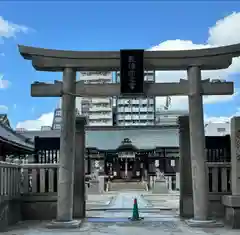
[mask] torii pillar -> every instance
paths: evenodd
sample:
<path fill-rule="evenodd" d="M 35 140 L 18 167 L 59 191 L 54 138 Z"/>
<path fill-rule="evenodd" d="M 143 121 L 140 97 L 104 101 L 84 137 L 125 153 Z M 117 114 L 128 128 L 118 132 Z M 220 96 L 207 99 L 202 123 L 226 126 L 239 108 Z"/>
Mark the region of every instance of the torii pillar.
<path fill-rule="evenodd" d="M 201 91 L 201 70 L 198 66 L 193 66 L 187 70 L 189 85 L 189 93 L 188 97 L 189 105 L 189 118 L 190 140 L 190 148 L 192 175 L 193 198 L 194 206 L 194 219 L 189 221 L 189 225 L 196 225 L 198 222 L 202 227 L 205 223 L 208 224 L 215 222 L 208 219 L 208 207 L 209 203 L 208 196 L 208 179 L 206 167 L 205 137 L 204 125 L 203 104 L 202 96 Z"/>
<path fill-rule="evenodd" d="M 63 71 L 62 103 L 62 118 L 61 131 L 60 146 L 59 169 L 58 188 L 57 192 L 58 196 L 57 205 L 57 216 L 56 221 L 54 221 L 47 227 L 52 228 L 76 228 L 80 226 L 81 221 L 77 220 L 73 220 L 73 213 L 74 185 L 75 145 L 76 114 L 75 107 L 75 98 L 74 94 L 76 93 L 76 70 L 72 68 L 65 68 Z"/>

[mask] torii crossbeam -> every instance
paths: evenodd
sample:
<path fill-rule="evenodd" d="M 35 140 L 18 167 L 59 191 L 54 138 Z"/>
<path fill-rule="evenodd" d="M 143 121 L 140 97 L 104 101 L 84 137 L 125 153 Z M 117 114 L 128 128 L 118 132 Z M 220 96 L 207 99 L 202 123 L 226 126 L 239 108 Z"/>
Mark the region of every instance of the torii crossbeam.
<path fill-rule="evenodd" d="M 187 80 L 180 80 L 180 83 L 144 83 L 144 90 L 145 88 L 144 94 L 151 97 L 158 96 L 180 96 L 189 95 L 189 85 Z M 84 84 L 81 82 L 76 82 L 76 91 L 73 96 L 84 97 L 106 97 L 121 96 L 120 89 L 120 84 Z M 63 93 L 63 83 L 58 81 L 53 84 L 43 83 L 37 82 L 31 85 L 31 96 L 36 97 L 61 97 Z M 222 82 L 214 83 L 208 80 L 202 81 L 201 88 L 201 95 L 229 95 L 233 94 L 233 82 Z"/>

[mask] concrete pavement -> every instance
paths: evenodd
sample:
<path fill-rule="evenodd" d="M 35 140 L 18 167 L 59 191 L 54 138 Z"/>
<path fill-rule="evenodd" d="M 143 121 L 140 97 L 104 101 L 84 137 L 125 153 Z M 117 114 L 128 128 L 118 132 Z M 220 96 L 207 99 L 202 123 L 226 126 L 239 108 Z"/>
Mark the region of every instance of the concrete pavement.
<path fill-rule="evenodd" d="M 46 225 L 49 221 L 42 222 L 38 221 L 28 221 L 22 222 L 1 234 L 3 235 L 65 235 L 70 234 L 75 235 L 107 235 L 124 235 L 128 234 L 135 235 L 139 235 L 149 233 L 152 235 L 203 235 L 211 234 L 216 235 L 234 235 L 240 232 L 239 230 L 230 230 L 226 228 L 204 228 L 206 229 L 190 228 L 182 219 L 181 221 L 177 214 L 178 200 L 178 195 L 174 194 L 162 195 L 151 195 L 151 193 L 145 192 L 141 193 L 137 192 L 123 192 L 118 193 L 109 193 L 101 195 L 89 195 L 87 203 L 89 211 L 87 211 L 87 215 L 89 218 L 82 222 L 82 227 L 77 229 L 53 230 L 47 229 Z M 144 220 L 139 222 L 130 222 L 127 218 L 131 216 L 131 207 L 134 197 L 137 197 L 139 204 L 140 216 L 144 217 Z"/>

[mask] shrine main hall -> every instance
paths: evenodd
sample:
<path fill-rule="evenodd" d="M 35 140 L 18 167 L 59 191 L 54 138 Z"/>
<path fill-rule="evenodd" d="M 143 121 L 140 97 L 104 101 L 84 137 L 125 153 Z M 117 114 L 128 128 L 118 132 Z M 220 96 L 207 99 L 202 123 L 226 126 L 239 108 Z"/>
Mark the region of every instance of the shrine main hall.
<path fill-rule="evenodd" d="M 89 126 L 85 127 L 85 168 L 86 174 L 92 174 L 98 162 L 99 174 L 109 175 L 113 178 L 130 179 L 140 180 L 144 175 L 156 175 L 156 165 L 165 174 L 174 174 L 178 172 L 179 162 L 179 154 L 178 125 L 170 125 L 166 126 L 153 126 L 131 127 L 115 127 L 111 126 L 99 127 L 93 127 Z M 33 140 L 35 144 L 35 153 L 34 157 L 31 161 L 38 163 L 53 163 L 58 161 L 60 146 L 60 130 L 46 130 L 44 131 L 28 131 L 21 133 L 26 137 Z"/>
<path fill-rule="evenodd" d="M 97 166 L 100 175 L 111 176 L 112 179 L 135 180 L 140 180 L 147 177 L 156 175 L 156 167 L 166 176 L 173 176 L 176 180 L 176 175 L 179 171 L 180 156 L 179 149 L 179 127 L 177 124 L 173 125 L 159 126 L 123 127 L 109 126 L 101 127 L 85 126 L 85 174 L 93 174 Z M 42 131 L 26 131 L 21 134 L 35 142 L 35 153 L 33 158 L 28 160 L 37 163 L 58 163 L 60 147 L 60 130 L 46 130 Z M 223 161 L 230 161 L 230 135 L 222 136 L 206 136 L 206 143 L 207 159 L 212 162 Z"/>

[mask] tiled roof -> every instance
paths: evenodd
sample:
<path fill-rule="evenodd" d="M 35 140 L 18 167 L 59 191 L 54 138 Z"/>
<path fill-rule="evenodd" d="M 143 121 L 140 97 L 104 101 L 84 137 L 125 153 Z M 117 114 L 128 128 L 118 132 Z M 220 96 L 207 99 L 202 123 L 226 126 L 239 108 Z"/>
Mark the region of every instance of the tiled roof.
<path fill-rule="evenodd" d="M 0 123 L 0 140 L 3 140 L 1 141 L 6 142 L 15 146 L 28 150 L 34 150 L 34 146 L 33 142 L 28 140 L 29 139 L 22 135 L 17 133 L 8 126 L 4 125 L 5 124 Z"/>
<path fill-rule="evenodd" d="M 132 142 L 133 145 L 140 149 L 150 149 L 158 147 L 179 147 L 178 132 L 178 128 L 155 128 L 149 128 L 151 129 L 143 128 L 138 128 L 117 129 L 99 130 L 95 129 L 91 130 L 86 130 L 86 147 L 90 148 L 107 149 L 115 149 L 119 147 L 124 138 L 129 138 Z M 35 136 L 44 137 L 60 137 L 60 131 L 56 130 L 52 130 L 50 131 L 30 131 L 22 133 L 28 138 L 31 138 L 33 141 Z"/>
<path fill-rule="evenodd" d="M 1 123 L 10 127 L 10 123 L 8 118 L 7 115 L 8 114 L 0 114 L 0 123 Z"/>

